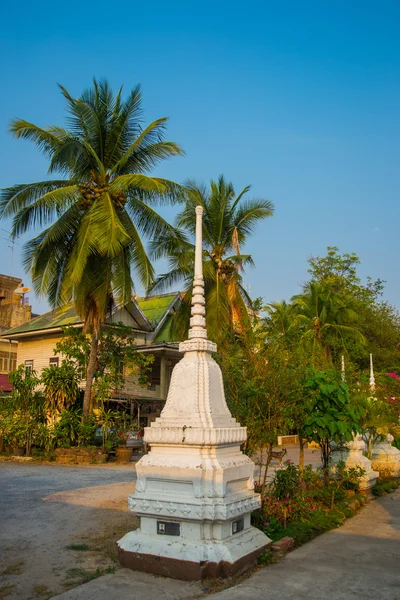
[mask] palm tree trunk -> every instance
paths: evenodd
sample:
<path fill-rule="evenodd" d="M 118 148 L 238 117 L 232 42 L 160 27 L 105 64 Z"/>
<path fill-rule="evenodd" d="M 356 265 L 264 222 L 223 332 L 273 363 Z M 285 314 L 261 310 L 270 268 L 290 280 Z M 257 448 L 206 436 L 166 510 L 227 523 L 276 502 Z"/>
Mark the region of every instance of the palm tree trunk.
<path fill-rule="evenodd" d="M 90 354 L 88 364 L 85 388 L 83 404 L 83 418 L 87 418 L 91 414 L 92 404 L 91 400 L 92 398 L 92 387 L 94 375 L 96 367 L 98 349 L 99 339 L 99 333 L 97 330 L 93 330 L 91 337 L 91 343 Z"/>

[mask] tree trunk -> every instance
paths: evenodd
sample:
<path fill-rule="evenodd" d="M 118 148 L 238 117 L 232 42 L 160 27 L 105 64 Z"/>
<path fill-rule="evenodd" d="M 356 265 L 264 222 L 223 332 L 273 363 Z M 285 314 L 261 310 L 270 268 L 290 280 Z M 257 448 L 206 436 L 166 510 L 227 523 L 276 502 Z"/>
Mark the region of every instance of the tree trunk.
<path fill-rule="evenodd" d="M 304 449 L 305 445 L 304 441 L 303 436 L 299 434 L 299 451 L 300 449 L 299 456 L 299 468 L 300 472 L 303 472 L 304 468 Z"/>
<path fill-rule="evenodd" d="M 99 338 L 99 331 L 93 331 L 91 335 L 91 346 L 89 359 L 88 364 L 85 388 L 83 404 L 83 418 L 87 418 L 91 414 L 92 404 L 91 400 L 92 398 L 92 386 L 94 375 L 96 368 Z"/>
<path fill-rule="evenodd" d="M 263 480 L 261 487 L 261 495 L 264 495 L 267 480 L 267 476 L 269 465 L 272 459 L 272 454 L 273 446 L 270 442 L 267 447 L 267 459 L 266 459 L 264 475 Z M 260 467 L 260 477 L 261 475 L 261 465 Z"/>
<path fill-rule="evenodd" d="M 369 433 L 367 447 L 367 456 L 369 460 L 372 460 L 373 440 L 373 437 L 370 431 Z"/>
<path fill-rule="evenodd" d="M 329 465 L 330 451 L 329 440 L 323 439 L 325 440 L 320 441 L 321 452 L 322 464 L 322 468 L 325 486 L 329 486 L 330 473 L 329 472 Z"/>

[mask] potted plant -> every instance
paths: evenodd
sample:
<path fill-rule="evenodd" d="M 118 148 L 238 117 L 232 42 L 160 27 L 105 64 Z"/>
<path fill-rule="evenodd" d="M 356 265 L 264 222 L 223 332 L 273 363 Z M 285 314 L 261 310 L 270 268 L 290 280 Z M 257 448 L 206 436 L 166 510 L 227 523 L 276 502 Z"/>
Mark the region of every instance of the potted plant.
<path fill-rule="evenodd" d="M 106 462 L 107 460 L 108 454 L 107 449 L 103 447 L 99 447 L 96 453 L 94 458 L 96 463 L 98 464 L 102 464 Z"/>
<path fill-rule="evenodd" d="M 131 461 L 133 450 L 132 448 L 126 448 L 127 434 L 123 431 L 119 431 L 117 434 L 116 460 L 116 462 L 123 463 L 128 463 Z"/>

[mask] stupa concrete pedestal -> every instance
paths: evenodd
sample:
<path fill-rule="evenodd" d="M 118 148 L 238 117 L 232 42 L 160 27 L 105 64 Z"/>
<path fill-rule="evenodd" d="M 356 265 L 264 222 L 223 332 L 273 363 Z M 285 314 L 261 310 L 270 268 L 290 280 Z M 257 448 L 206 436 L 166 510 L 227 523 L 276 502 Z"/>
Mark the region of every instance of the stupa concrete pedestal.
<path fill-rule="evenodd" d="M 375 445 L 372 454 L 372 467 L 383 474 L 392 476 L 393 477 L 400 477 L 400 451 L 392 445 L 394 438 L 391 434 L 388 434 L 385 440 Z"/>
<path fill-rule="evenodd" d="M 360 490 L 367 491 L 371 489 L 379 476 L 379 472 L 373 470 L 371 462 L 363 453 L 366 447 L 365 443 L 362 439 L 361 435 L 355 435 L 353 441 L 346 443 L 342 448 L 334 450 L 331 455 L 331 464 L 333 469 L 338 462 L 343 461 L 345 464 L 346 468 L 356 467 L 360 466 L 366 471 L 360 483 Z"/>
<path fill-rule="evenodd" d="M 137 477 L 136 491 L 128 500 L 130 509 L 140 517 L 140 528 L 124 536 L 118 543 L 120 565 L 134 569 L 187 580 L 195 580 L 207 577 L 225 577 L 242 572 L 254 565 L 258 556 L 271 541 L 261 531 L 251 526 L 250 520 L 251 512 L 260 506 L 260 496 L 254 492 L 254 463 L 240 451 L 240 446 L 246 439 L 246 431 L 231 415 L 226 403 L 221 372 L 212 355 L 217 349 L 215 344 L 208 340 L 205 325 L 204 283 L 202 274 L 201 223 L 202 208 L 197 206 L 195 271 L 189 339 L 179 345 L 184 357 L 174 368 L 166 404 L 160 416 L 145 432 L 144 440 L 151 446 L 150 452 L 140 460 L 136 467 Z"/>

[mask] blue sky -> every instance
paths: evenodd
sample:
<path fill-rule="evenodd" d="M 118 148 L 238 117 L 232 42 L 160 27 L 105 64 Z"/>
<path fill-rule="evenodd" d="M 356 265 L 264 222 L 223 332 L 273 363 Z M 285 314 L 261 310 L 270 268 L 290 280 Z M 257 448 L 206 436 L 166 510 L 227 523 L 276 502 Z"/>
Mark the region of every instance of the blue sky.
<path fill-rule="evenodd" d="M 307 256 L 324 254 L 327 245 L 337 245 L 342 252 L 356 252 L 361 259 L 360 275 L 386 279 L 385 299 L 400 307 L 400 274 L 397 262 L 399 253 L 400 47 L 398 42 L 400 3 L 396 1 L 354 1 L 208 2 L 111 2 L 71 1 L 66 5 L 47 1 L 23 2 L 2 4 L 0 127 L 0 187 L 46 178 L 46 162 L 29 142 L 13 140 L 7 131 L 10 120 L 17 116 L 41 125 L 64 123 L 64 102 L 55 83 L 60 82 L 75 96 L 91 84 L 92 77 L 107 77 L 116 89 L 122 83 L 127 91 L 139 82 L 143 89 L 146 122 L 162 116 L 170 116 L 167 137 L 182 144 L 187 156 L 165 162 L 156 173 L 182 182 L 188 177 L 206 181 L 223 173 L 238 190 L 251 183 L 252 195 L 273 200 L 276 216 L 262 223 L 244 251 L 251 253 L 257 266 L 245 275 L 253 297 L 262 296 L 266 302 L 292 297 L 307 278 Z M 0 272 L 9 274 L 11 251 L 6 240 L 9 223 L 1 222 Z M 15 247 L 12 273 L 27 282 L 19 256 L 23 239 Z M 47 307 L 45 300 L 39 301 L 30 295 L 35 310 L 43 312 Z M 171 219 L 174 209 L 162 210 Z"/>

